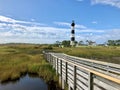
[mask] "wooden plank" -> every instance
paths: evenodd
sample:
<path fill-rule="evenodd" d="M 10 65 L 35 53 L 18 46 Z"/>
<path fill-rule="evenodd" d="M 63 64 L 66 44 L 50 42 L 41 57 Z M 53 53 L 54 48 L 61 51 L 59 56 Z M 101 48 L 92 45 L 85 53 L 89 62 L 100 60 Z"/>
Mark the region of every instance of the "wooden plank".
<path fill-rule="evenodd" d="M 110 90 L 119 90 L 120 88 L 120 86 L 116 85 L 111 82 L 111 83 L 108 81 L 101 79 L 103 80 L 95 78 L 94 79 L 94 84 L 105 89 Z"/>
<path fill-rule="evenodd" d="M 73 85 L 74 83 L 72 79 L 70 78 L 68 78 L 68 83 L 71 83 L 73 87 Z"/>
<path fill-rule="evenodd" d="M 65 69 L 65 66 L 62 65 L 62 69 Z"/>
<path fill-rule="evenodd" d="M 81 82 L 77 80 L 76 83 L 80 85 L 84 90 L 88 90 L 88 87 L 84 84 Z"/>
<path fill-rule="evenodd" d="M 74 73 L 73 72 L 75 71 L 73 71 L 69 69 L 68 68 L 68 72 L 73 75 Z"/>
<path fill-rule="evenodd" d="M 84 90 L 82 87 L 77 84 L 76 85 L 76 90 Z"/>
<path fill-rule="evenodd" d="M 62 62 L 62 65 L 65 66 L 65 62 Z"/>
<path fill-rule="evenodd" d="M 78 71 L 82 71 L 84 73 L 88 74 L 88 71 L 82 70 L 84 69 L 77 68 Z"/>
<path fill-rule="evenodd" d="M 93 90 L 102 90 L 104 89 L 97 87 L 95 84 L 93 87 Z"/>
<path fill-rule="evenodd" d="M 62 68 L 62 73 L 66 73 L 64 68 L 63 70 Z"/>
<path fill-rule="evenodd" d="M 70 66 L 69 63 L 67 68 L 72 70 L 73 71 L 74 70 L 73 66 Z"/>
<path fill-rule="evenodd" d="M 85 73 L 81 71 L 77 70 L 77 74 L 85 78 L 86 79 L 88 79 L 88 74 Z"/>
<path fill-rule="evenodd" d="M 88 80 L 84 78 L 77 74 L 76 75 L 76 79 L 84 83 L 84 84 L 88 85 Z"/>
<path fill-rule="evenodd" d="M 98 87 L 101 89 L 110 90 L 119 90 L 120 88 L 118 89 L 105 83 L 101 81 L 97 80 L 99 79 L 94 79 L 94 82 L 97 86 Z"/>
<path fill-rule="evenodd" d="M 71 78 L 73 81 L 74 79 L 73 75 L 72 75 L 68 73 L 68 78 Z"/>

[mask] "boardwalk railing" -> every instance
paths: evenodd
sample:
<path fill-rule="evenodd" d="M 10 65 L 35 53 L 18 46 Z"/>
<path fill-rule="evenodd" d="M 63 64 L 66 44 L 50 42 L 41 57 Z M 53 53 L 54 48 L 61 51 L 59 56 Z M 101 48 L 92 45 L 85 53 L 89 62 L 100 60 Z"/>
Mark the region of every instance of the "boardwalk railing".
<path fill-rule="evenodd" d="M 59 74 L 59 82 L 61 83 L 62 89 L 64 89 L 66 84 L 68 85 L 68 90 L 120 90 L 120 65 L 109 63 L 97 61 L 88 59 L 80 58 L 68 55 L 61 53 L 56 53 L 44 52 L 44 56 L 49 63 L 55 68 L 57 74 Z"/>

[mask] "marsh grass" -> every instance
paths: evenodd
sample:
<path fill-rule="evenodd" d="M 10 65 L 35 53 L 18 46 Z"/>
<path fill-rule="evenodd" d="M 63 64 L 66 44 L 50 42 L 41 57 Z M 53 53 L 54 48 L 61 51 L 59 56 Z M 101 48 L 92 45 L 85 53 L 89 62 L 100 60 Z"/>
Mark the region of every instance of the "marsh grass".
<path fill-rule="evenodd" d="M 42 50 L 44 47 L 45 46 L 29 45 L 3 45 L 1 46 L 0 47 L 0 81 L 2 82 L 10 80 L 15 80 L 20 78 L 21 76 L 22 75 L 26 73 L 36 74 L 43 78 L 46 82 L 47 82 L 52 79 L 55 81 L 57 81 L 58 78 L 57 77 L 55 74 L 55 72 L 49 64 L 49 63 L 45 61 L 42 54 Z"/>
<path fill-rule="evenodd" d="M 44 57 L 43 59 L 42 50 L 45 49 L 46 49 L 47 45 L 16 45 L 12 44 L 14 45 L 1 45 L 0 48 L 0 80 L 1 82 L 10 80 L 14 80 L 18 79 L 23 75 L 27 73 L 36 74 L 40 77 L 41 77 L 47 82 L 51 81 L 49 80 L 55 80 L 53 81 L 58 82 L 58 77 L 55 72 L 55 71 L 49 63 L 45 61 Z M 61 53 L 65 53 L 71 55 L 79 57 L 90 58 L 90 59 L 94 59 L 106 62 L 110 62 L 120 64 L 120 47 L 94 47 L 84 46 L 86 47 L 82 47 L 66 48 L 68 47 L 64 48 L 52 47 L 52 51 Z"/>

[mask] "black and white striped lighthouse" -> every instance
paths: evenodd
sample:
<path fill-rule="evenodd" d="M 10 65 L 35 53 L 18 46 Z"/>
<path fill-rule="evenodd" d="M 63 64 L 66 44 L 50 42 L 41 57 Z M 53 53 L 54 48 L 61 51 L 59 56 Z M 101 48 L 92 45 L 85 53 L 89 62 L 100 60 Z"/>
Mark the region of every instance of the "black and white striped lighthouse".
<path fill-rule="evenodd" d="M 71 38 L 70 45 L 73 46 L 75 45 L 75 25 L 74 21 L 72 21 L 71 28 Z"/>

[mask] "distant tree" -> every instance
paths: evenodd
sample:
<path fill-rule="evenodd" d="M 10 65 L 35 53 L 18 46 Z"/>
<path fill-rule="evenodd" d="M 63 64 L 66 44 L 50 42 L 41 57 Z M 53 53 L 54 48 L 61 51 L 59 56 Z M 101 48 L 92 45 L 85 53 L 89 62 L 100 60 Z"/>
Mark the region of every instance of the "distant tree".
<path fill-rule="evenodd" d="M 86 40 L 86 44 L 89 45 L 89 40 Z"/>
<path fill-rule="evenodd" d="M 114 40 L 108 40 L 108 43 L 106 43 L 110 46 L 114 46 L 115 42 L 114 44 Z"/>
<path fill-rule="evenodd" d="M 108 40 L 107 43 L 107 45 L 112 46 L 120 46 L 120 40 Z"/>
<path fill-rule="evenodd" d="M 79 45 L 83 45 L 85 43 L 82 41 L 83 40 L 79 41 Z"/>
<path fill-rule="evenodd" d="M 120 40 L 116 40 L 116 45 L 119 46 L 120 46 Z"/>
<path fill-rule="evenodd" d="M 94 42 L 90 40 L 86 40 L 87 45 L 92 45 L 96 43 L 97 42 Z"/>
<path fill-rule="evenodd" d="M 56 41 L 54 45 L 54 46 L 58 47 L 62 44 L 61 43 L 60 41 Z"/>
<path fill-rule="evenodd" d="M 68 40 L 64 40 L 63 42 L 62 40 L 62 45 L 64 45 L 64 47 L 70 47 L 70 41 Z"/>

